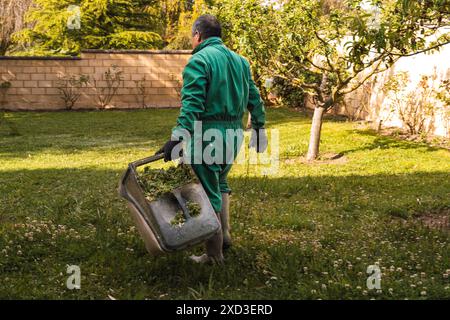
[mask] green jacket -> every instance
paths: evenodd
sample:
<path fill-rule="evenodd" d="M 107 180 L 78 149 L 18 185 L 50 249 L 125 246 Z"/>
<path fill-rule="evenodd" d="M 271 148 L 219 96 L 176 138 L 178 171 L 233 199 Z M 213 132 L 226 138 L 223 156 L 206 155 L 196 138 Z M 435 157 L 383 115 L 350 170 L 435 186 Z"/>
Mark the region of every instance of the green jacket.
<path fill-rule="evenodd" d="M 259 129 L 265 125 L 265 111 L 263 102 L 251 75 L 249 62 L 245 59 L 227 48 L 219 37 L 212 37 L 205 40 L 196 47 L 183 72 L 183 86 L 181 91 L 182 105 L 175 129 L 184 128 L 193 134 L 194 121 L 201 120 L 205 122 L 212 121 L 239 122 L 241 125 L 245 109 L 248 109 L 252 117 L 252 128 Z"/>

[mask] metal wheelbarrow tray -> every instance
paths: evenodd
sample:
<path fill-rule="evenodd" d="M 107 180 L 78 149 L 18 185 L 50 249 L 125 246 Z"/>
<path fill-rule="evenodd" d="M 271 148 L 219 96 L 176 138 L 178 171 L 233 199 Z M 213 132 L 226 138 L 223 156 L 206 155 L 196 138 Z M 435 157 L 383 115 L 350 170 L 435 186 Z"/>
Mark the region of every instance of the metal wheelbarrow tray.
<path fill-rule="evenodd" d="M 212 236 L 219 230 L 220 226 L 217 216 L 200 182 L 191 167 L 192 174 L 196 177 L 195 181 L 179 187 L 163 195 L 154 201 L 149 201 L 145 198 L 144 193 L 137 179 L 137 167 L 159 160 L 163 158 L 163 154 L 159 154 L 130 163 L 119 184 L 119 194 L 127 200 L 130 212 L 140 234 L 144 241 L 148 252 L 155 255 L 164 252 L 171 252 L 181 250 L 205 241 Z M 200 205 L 200 213 L 196 216 L 191 216 L 186 205 L 187 201 L 192 201 Z M 180 225 L 172 225 L 171 222 L 180 211 L 182 211 L 185 219 L 184 223 Z"/>

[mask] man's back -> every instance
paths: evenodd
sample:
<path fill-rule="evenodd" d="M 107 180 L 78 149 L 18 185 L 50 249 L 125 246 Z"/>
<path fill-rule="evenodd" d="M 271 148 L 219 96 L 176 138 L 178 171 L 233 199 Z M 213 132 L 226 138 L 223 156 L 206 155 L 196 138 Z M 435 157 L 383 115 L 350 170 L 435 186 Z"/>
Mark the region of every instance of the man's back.
<path fill-rule="evenodd" d="M 219 120 L 224 117 L 237 120 L 242 119 L 243 114 L 247 106 L 249 93 L 249 79 L 250 73 L 247 61 L 242 57 L 228 49 L 219 38 L 214 38 L 210 40 L 210 44 L 200 51 L 195 54 L 205 61 L 208 67 L 209 75 L 208 88 L 206 98 L 205 112 L 201 117 L 202 119 L 209 118 L 213 118 Z"/>
<path fill-rule="evenodd" d="M 227 121 L 234 125 L 242 125 L 242 118 L 247 107 L 252 113 L 254 128 L 260 127 L 264 122 L 264 111 L 263 104 L 258 91 L 251 77 L 249 63 L 242 57 L 227 48 L 219 37 L 212 37 L 205 40 L 193 50 L 193 54 L 183 72 L 182 107 L 177 126 L 192 132 L 193 128 L 192 124 L 194 120 L 213 121 Z"/>

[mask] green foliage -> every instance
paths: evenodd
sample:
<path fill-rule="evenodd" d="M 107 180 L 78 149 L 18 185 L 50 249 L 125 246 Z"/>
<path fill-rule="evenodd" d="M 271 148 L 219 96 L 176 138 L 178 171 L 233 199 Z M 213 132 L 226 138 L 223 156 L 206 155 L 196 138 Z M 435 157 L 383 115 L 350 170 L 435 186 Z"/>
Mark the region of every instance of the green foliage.
<path fill-rule="evenodd" d="M 188 201 L 186 202 L 186 206 L 188 210 L 188 212 L 191 217 L 195 217 L 199 215 L 201 212 L 201 205 L 193 201 Z M 170 221 L 171 225 L 176 226 L 180 226 L 184 223 L 186 222 L 186 218 L 183 212 L 180 207 L 180 209 L 172 220 Z"/>
<path fill-rule="evenodd" d="M 264 4 L 258 0 L 226 0 L 217 5 L 217 14 L 222 20 L 227 31 L 227 44 L 249 58 L 254 66 L 254 72 L 259 76 L 269 76 L 281 78 L 300 88 L 314 97 L 318 105 L 328 109 L 341 101 L 345 95 L 357 89 L 374 74 L 386 70 L 401 56 L 428 50 L 436 49 L 450 41 L 450 36 L 441 27 L 450 25 L 448 14 L 450 10 L 450 2 L 441 0 L 427 1 L 390 0 L 386 1 L 356 1 L 334 2 L 328 1 L 325 7 L 324 1 L 302 0 L 294 0 L 286 2 L 282 5 Z M 437 34 L 438 30 L 442 33 L 434 43 L 429 44 L 425 41 L 426 37 Z"/>
<path fill-rule="evenodd" d="M 192 31 L 192 26 L 195 21 L 199 16 L 203 14 L 208 13 L 209 9 L 208 2 L 203 0 L 195 0 L 193 4 L 192 8 L 188 8 L 180 12 L 177 22 L 176 27 L 173 28 L 173 35 L 169 36 L 167 40 L 169 43 L 167 49 L 177 50 L 178 49 L 192 49 L 191 43 Z"/>
<path fill-rule="evenodd" d="M 160 1 L 161 13 L 161 18 L 164 22 L 164 26 L 165 26 L 162 37 L 166 43 L 170 43 L 174 36 L 176 35 L 179 23 L 181 22 L 181 16 L 186 12 L 192 9 L 192 1 L 180 0 L 164 0 Z"/>
<path fill-rule="evenodd" d="M 110 35 L 109 45 L 113 48 L 118 49 L 149 49 L 149 44 L 152 44 L 152 48 L 156 48 L 161 47 L 162 43 L 161 37 L 157 34 L 153 32 L 133 31 L 124 31 Z"/>
<path fill-rule="evenodd" d="M 180 226 L 187 221 L 184 215 L 182 210 L 180 209 L 175 216 L 170 222 L 171 225 L 174 226 Z"/>
<path fill-rule="evenodd" d="M 15 42 L 19 45 L 18 51 L 53 54 L 74 55 L 79 53 L 81 49 L 153 49 L 162 47 L 162 39 L 159 34 L 163 27 L 159 19 L 158 2 L 153 0 L 35 0 L 35 5 L 28 12 L 26 20 L 31 26 L 22 30 L 14 35 Z M 78 5 L 80 9 L 80 28 L 68 28 L 68 23 L 75 12 L 67 10 L 70 5 Z"/>
<path fill-rule="evenodd" d="M 186 205 L 188 209 L 189 213 L 192 217 L 194 217 L 198 216 L 201 212 L 201 206 L 197 202 L 191 201 L 187 201 Z"/>
<path fill-rule="evenodd" d="M 187 184 L 195 180 L 195 176 L 193 174 L 191 169 L 186 165 L 179 165 L 175 167 L 171 167 L 167 170 L 161 169 L 151 169 L 151 167 L 145 167 L 143 173 L 138 175 L 138 180 L 148 201 L 152 201 L 163 195 L 172 191 L 177 188 Z"/>
<path fill-rule="evenodd" d="M 273 54 L 277 49 L 279 33 L 283 31 L 278 28 L 276 20 L 276 12 L 271 6 L 262 6 L 260 0 L 227 0 L 218 2 L 211 13 L 217 16 L 222 25 L 223 31 L 223 37 L 227 46 L 245 56 L 250 62 L 255 81 L 259 86 L 262 94 L 266 98 L 266 92 L 263 86 L 265 79 L 273 74 L 269 68 L 274 58 Z"/>
<path fill-rule="evenodd" d="M 283 105 L 286 106 L 296 108 L 305 108 L 304 104 L 305 94 L 302 88 L 292 85 L 291 82 L 283 78 L 278 77 L 274 79 L 273 87 L 270 91 L 274 93 L 276 97 L 280 99 Z"/>

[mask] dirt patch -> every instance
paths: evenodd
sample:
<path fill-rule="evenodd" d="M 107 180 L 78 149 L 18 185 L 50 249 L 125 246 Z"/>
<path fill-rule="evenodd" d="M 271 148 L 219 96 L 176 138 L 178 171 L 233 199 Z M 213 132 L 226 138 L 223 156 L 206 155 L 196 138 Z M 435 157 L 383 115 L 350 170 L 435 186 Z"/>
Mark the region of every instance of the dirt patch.
<path fill-rule="evenodd" d="M 432 213 L 421 216 L 417 219 L 427 227 L 434 229 L 450 232 L 450 209 L 446 210 L 442 211 L 444 212 L 436 213 Z"/>
<path fill-rule="evenodd" d="M 324 153 L 326 154 L 321 154 L 318 159 L 310 161 L 309 161 L 303 156 L 284 160 L 285 165 L 286 164 L 295 164 L 299 163 L 308 164 L 318 164 L 316 165 L 325 164 L 334 164 L 339 165 L 346 164 L 348 161 L 347 157 L 342 154 L 330 153 Z"/>

